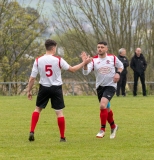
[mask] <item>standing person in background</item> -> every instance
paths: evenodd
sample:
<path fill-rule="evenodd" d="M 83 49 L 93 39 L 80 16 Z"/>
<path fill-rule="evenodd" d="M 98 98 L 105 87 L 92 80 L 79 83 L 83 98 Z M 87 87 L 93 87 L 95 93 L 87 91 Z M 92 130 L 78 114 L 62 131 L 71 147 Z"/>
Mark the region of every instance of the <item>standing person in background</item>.
<path fill-rule="evenodd" d="M 36 126 L 39 119 L 40 114 L 43 108 L 44 109 L 45 109 L 50 98 L 52 108 L 54 109 L 57 116 L 57 122 L 59 129 L 60 135 L 60 139 L 61 143 L 66 141 L 65 136 L 65 119 L 63 113 L 63 108 L 65 107 L 64 102 L 62 88 L 62 86 L 61 69 L 71 71 L 69 72 L 74 72 L 78 70 L 91 61 L 91 59 L 89 56 L 81 63 L 75 66 L 71 67 L 63 58 L 55 56 L 56 52 L 57 44 L 55 41 L 49 39 L 45 41 L 46 54 L 38 58 L 35 59 L 32 70 L 31 75 L 29 79 L 27 94 L 29 100 L 33 99 L 32 98 L 32 94 L 31 91 L 35 81 L 37 75 L 39 72 L 40 78 L 39 85 L 40 83 L 39 91 L 37 96 L 36 105 L 35 109 L 32 114 L 30 132 L 29 137 L 29 141 L 34 141 L 34 131 Z"/>
<path fill-rule="evenodd" d="M 96 136 L 98 138 L 103 138 L 105 135 L 106 123 L 107 121 L 110 123 L 111 129 L 110 139 L 111 139 L 115 138 L 117 129 L 118 129 L 118 125 L 116 124 L 115 123 L 113 117 L 113 113 L 111 109 L 110 108 L 110 104 L 108 103 L 112 98 L 114 95 L 116 91 L 117 83 L 120 78 L 120 75 L 123 69 L 123 65 L 121 61 L 118 58 L 112 54 L 107 54 L 108 49 L 107 44 L 106 42 L 102 41 L 97 44 L 97 55 L 93 57 L 93 61 L 88 64 L 84 65 L 83 69 L 83 73 L 84 75 L 88 75 L 93 70 L 96 78 L 96 84 L 97 94 L 100 105 L 100 121 L 101 125 L 100 130 Z M 82 60 L 84 61 L 87 57 L 86 53 L 82 51 L 81 56 Z M 117 72 L 115 72 L 115 67 L 117 68 Z"/>
<path fill-rule="evenodd" d="M 126 87 L 127 77 L 127 67 L 129 66 L 129 62 L 126 56 L 126 49 L 125 48 L 121 48 L 120 50 L 119 48 L 119 52 L 118 59 L 123 63 L 124 67 L 123 71 L 121 72 L 120 79 L 117 84 L 117 86 L 116 95 L 119 96 L 120 94 L 120 89 L 121 91 L 122 96 L 126 96 L 125 87 Z"/>
<path fill-rule="evenodd" d="M 141 48 L 136 48 L 135 54 L 132 58 L 131 61 L 130 66 L 134 72 L 134 80 L 133 95 L 136 96 L 137 96 L 137 91 L 138 79 L 139 77 L 142 85 L 142 90 L 143 96 L 146 96 L 146 92 L 145 77 L 145 71 L 147 67 L 147 63 L 145 59 L 145 58 L 142 53 Z"/>

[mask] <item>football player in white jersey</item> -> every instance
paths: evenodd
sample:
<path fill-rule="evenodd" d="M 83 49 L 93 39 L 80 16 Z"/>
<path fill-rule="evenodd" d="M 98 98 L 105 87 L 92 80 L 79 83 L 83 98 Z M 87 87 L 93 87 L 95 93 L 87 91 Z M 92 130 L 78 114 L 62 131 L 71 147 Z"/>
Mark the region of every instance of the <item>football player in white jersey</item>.
<path fill-rule="evenodd" d="M 41 112 L 46 106 L 50 98 L 52 108 L 54 109 L 57 116 L 57 121 L 59 128 L 60 135 L 60 139 L 61 143 L 66 141 L 65 136 L 65 119 L 63 113 L 63 108 L 65 107 L 64 102 L 62 90 L 62 88 L 61 69 L 71 71 L 69 72 L 74 72 L 78 70 L 90 62 L 91 62 L 92 58 L 89 57 L 85 58 L 83 62 L 79 64 L 72 67 L 62 58 L 57 56 L 55 56 L 57 44 L 55 41 L 48 39 L 45 43 L 46 52 L 47 53 L 42 56 L 35 59 L 32 70 L 28 85 L 27 94 L 29 100 L 33 99 L 32 98 L 32 95 L 31 90 L 37 75 L 38 74 L 40 75 L 40 79 L 39 84 L 40 84 L 39 91 L 37 97 L 36 103 L 36 107 L 32 114 L 30 132 L 29 137 L 29 141 L 34 141 L 34 131 L 36 126 Z"/>
<path fill-rule="evenodd" d="M 110 105 L 110 101 L 114 95 L 116 90 L 118 80 L 120 79 L 120 73 L 121 73 L 123 69 L 123 65 L 122 63 L 115 55 L 107 53 L 108 49 L 107 44 L 106 42 L 99 42 L 97 45 L 97 55 L 93 57 L 93 59 L 90 63 L 85 65 L 83 68 L 83 73 L 84 75 L 88 75 L 93 70 L 96 78 L 96 86 L 98 99 L 100 103 L 100 116 L 101 126 L 100 130 L 96 136 L 96 137 L 100 138 L 104 137 L 105 133 L 106 123 L 107 120 L 110 124 L 111 130 L 110 138 L 112 139 L 115 138 L 116 132 L 119 126 L 114 123 L 113 114 L 112 110 L 108 107 L 106 106 Z M 82 51 L 81 56 L 82 60 L 84 61 L 87 57 L 86 53 Z M 115 67 L 117 68 L 117 72 L 115 72 Z"/>

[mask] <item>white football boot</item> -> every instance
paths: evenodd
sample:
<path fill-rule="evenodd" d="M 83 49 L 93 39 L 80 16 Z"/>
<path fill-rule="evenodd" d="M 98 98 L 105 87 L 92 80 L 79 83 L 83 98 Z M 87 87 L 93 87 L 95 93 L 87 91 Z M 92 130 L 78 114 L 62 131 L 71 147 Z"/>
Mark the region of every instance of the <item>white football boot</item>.
<path fill-rule="evenodd" d="M 117 126 L 113 129 L 111 129 L 110 139 L 114 139 L 116 135 L 116 131 L 118 130 L 118 125 L 114 125 Z"/>
<path fill-rule="evenodd" d="M 105 132 L 102 130 L 100 130 L 96 136 L 98 138 L 103 138 L 105 136 Z"/>

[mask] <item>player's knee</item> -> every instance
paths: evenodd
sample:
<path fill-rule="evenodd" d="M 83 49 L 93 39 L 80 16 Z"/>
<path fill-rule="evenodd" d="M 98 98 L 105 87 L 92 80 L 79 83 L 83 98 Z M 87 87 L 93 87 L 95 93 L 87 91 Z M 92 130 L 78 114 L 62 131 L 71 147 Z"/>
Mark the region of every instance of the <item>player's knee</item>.
<path fill-rule="evenodd" d="M 55 110 L 55 112 L 58 118 L 59 117 L 63 117 L 64 115 L 63 114 L 63 110 L 62 109 L 60 110 Z"/>
<path fill-rule="evenodd" d="M 36 107 L 34 111 L 40 113 L 42 110 L 42 108 L 38 107 Z"/>
<path fill-rule="evenodd" d="M 100 108 L 101 110 L 106 108 L 106 105 L 104 104 L 100 104 Z"/>

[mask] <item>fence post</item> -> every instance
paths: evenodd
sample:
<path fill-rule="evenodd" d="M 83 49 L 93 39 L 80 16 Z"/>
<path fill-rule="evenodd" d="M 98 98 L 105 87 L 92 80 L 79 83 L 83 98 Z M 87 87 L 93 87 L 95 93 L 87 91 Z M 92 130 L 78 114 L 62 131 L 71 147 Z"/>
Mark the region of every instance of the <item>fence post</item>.
<path fill-rule="evenodd" d="M 11 94 L 11 82 L 9 82 L 9 97 Z"/>

